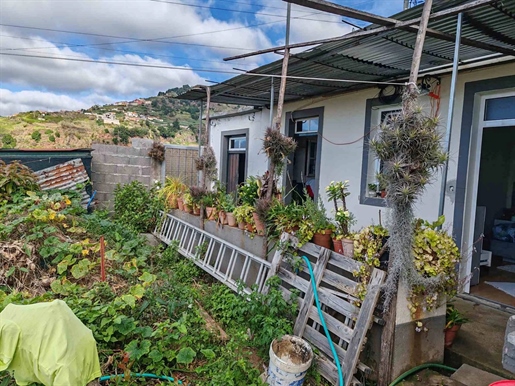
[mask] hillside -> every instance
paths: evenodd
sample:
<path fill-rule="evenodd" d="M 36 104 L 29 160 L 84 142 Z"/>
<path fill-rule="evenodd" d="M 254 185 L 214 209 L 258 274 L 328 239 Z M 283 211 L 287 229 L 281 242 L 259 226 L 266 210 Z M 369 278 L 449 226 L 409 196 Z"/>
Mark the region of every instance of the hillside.
<path fill-rule="evenodd" d="M 38 149 L 81 148 L 91 147 L 91 143 L 128 144 L 131 137 L 142 137 L 158 139 L 164 143 L 187 145 L 197 143 L 199 108 L 199 103 L 172 99 L 177 95 L 187 91 L 190 87 L 186 85 L 179 88 L 173 88 L 152 97 L 144 98 L 139 98 L 133 101 L 118 102 L 110 105 L 94 106 L 86 110 L 76 111 L 45 112 L 37 111 L 24 112 L 8 117 L 0 117 L 0 147 L 11 148 Z M 214 104 L 213 109 L 215 113 L 231 111 L 236 107 Z"/>

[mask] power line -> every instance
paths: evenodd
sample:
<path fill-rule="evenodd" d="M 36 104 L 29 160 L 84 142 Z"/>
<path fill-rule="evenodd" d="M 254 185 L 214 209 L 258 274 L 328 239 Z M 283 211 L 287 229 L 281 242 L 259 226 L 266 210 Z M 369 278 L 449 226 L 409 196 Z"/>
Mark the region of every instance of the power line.
<path fill-rule="evenodd" d="M 102 60 L 87 59 L 71 57 L 43 56 L 0 52 L 0 55 L 11 56 L 36 58 L 47 59 L 73 61 L 103 64 L 123 65 L 127 66 L 142 67 L 166 69 L 184 70 L 215 73 L 244 75 L 251 76 L 269 78 L 281 78 L 282 75 L 256 73 L 250 72 L 246 72 L 243 74 L 234 71 L 203 68 L 157 65 L 125 62 Z M 388 85 L 405 86 L 407 83 L 372 81 L 367 81 L 351 79 L 320 78 L 314 77 L 307 77 L 287 75 L 287 79 L 319 81 L 323 81 L 341 83 L 354 83 L 380 85 Z"/>
<path fill-rule="evenodd" d="M 195 61 L 204 62 L 215 63 L 220 64 L 225 62 L 222 61 L 209 60 L 203 59 L 199 59 L 188 57 L 184 57 L 172 55 L 166 55 L 150 53 L 135 51 L 124 50 L 105 48 L 99 47 L 98 50 L 117 52 L 137 55 L 153 57 L 173 58 L 178 59 Z M 65 47 L 67 47 L 66 43 L 58 42 L 54 42 L 43 39 L 32 38 L 15 36 L 8 35 L 4 35 L 0 34 L 0 37 L 6 37 L 15 39 L 19 39 L 35 41 L 40 41 L 55 44 L 61 44 Z M 30 49 L 36 51 L 39 49 L 47 49 L 51 47 L 31 47 L 27 49 Z M 6 51 L 11 49 L 0 49 L 1 50 Z M 25 50 L 20 48 L 15 50 Z M 59 48 L 58 46 L 54 48 Z"/>

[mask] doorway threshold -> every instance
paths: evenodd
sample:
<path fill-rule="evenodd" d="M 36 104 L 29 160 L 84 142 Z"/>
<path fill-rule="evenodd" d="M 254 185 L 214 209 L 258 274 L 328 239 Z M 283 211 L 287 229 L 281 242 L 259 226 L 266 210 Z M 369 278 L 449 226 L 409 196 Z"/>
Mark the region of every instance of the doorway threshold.
<path fill-rule="evenodd" d="M 456 296 L 462 299 L 486 306 L 515 315 L 515 307 L 499 302 L 476 295 L 469 294 L 464 293 Z"/>

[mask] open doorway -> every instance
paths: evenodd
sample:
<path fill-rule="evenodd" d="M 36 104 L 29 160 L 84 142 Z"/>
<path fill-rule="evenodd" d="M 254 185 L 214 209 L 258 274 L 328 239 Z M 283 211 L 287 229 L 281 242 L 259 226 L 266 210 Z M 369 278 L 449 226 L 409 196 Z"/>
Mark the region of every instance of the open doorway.
<path fill-rule="evenodd" d="M 479 153 L 475 156 L 479 164 L 479 172 L 477 177 L 476 194 L 477 195 L 473 236 L 474 242 L 474 248 L 471 254 L 472 263 L 471 265 L 470 294 L 515 307 L 515 124 L 510 117 L 515 118 L 515 97 L 487 98 L 482 105 L 483 109 L 480 119 L 483 123 L 479 126 L 478 139 L 478 147 Z M 496 126 L 494 121 L 503 121 L 502 125 Z"/>

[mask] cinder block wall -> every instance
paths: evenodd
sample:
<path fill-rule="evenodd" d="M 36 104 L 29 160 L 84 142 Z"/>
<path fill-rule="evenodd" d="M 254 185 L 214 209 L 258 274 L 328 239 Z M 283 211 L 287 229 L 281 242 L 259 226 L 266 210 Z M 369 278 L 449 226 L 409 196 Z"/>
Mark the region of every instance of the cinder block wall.
<path fill-rule="evenodd" d="M 100 144 L 92 144 L 92 173 L 91 177 L 93 185 L 93 190 L 97 191 L 95 199 L 101 206 L 109 209 L 113 209 L 114 199 L 114 190 L 118 184 L 123 185 L 135 180 L 139 181 L 150 188 L 154 181 L 160 179 L 161 169 L 161 164 L 149 157 L 148 153 L 153 143 L 151 140 L 135 138 L 132 141 L 132 147 Z"/>

